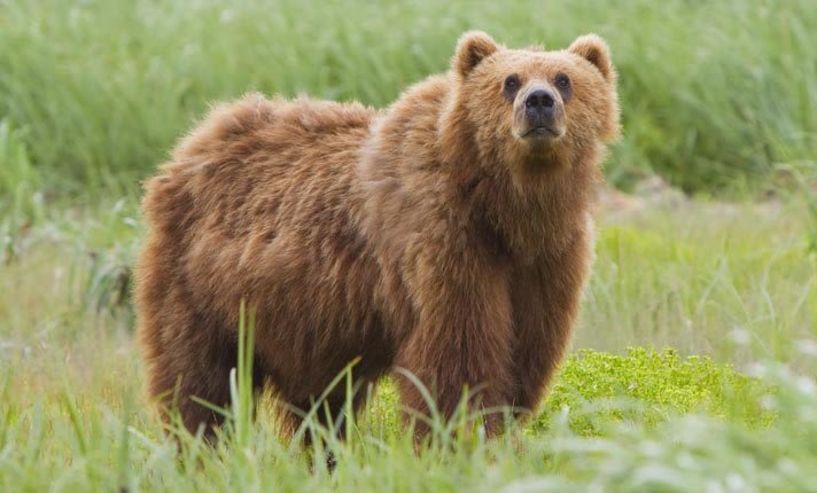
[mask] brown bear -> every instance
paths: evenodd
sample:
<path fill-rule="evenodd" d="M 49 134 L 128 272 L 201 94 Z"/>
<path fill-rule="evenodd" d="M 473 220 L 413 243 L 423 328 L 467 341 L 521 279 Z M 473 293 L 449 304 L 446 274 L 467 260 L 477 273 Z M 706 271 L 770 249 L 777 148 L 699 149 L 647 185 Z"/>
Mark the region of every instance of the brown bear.
<path fill-rule="evenodd" d="M 506 408 L 518 415 L 537 406 L 569 340 L 592 254 L 591 208 L 605 144 L 618 134 L 616 79 L 607 44 L 596 35 L 581 36 L 567 50 L 507 49 L 482 32 L 469 32 L 460 37 L 449 73 L 432 76 L 408 89 L 394 104 L 381 112 L 355 103 L 273 99 L 253 95 L 217 108 L 175 148 L 171 161 L 147 183 L 143 209 L 149 231 L 137 265 L 136 301 L 141 345 L 149 371 L 149 392 L 162 408 L 177 407 L 186 428 L 212 431 L 221 418 L 193 397 L 224 407 L 230 400 L 228 376 L 235 364 L 239 307 L 243 299 L 256 311 L 255 384 L 297 409 L 306 409 L 348 363 L 359 357 L 352 374 L 359 384 L 371 383 L 400 367 L 400 395 L 407 409 L 428 412 L 421 390 L 404 375 L 411 373 L 429 390 L 441 415 L 450 418 L 468 387 L 471 409 Z M 325 404 L 332 413 L 341 413 L 346 390 L 330 394 Z M 501 431 L 502 419 L 485 418 L 489 435 Z M 282 413 L 291 430 L 299 423 L 298 412 Z"/>

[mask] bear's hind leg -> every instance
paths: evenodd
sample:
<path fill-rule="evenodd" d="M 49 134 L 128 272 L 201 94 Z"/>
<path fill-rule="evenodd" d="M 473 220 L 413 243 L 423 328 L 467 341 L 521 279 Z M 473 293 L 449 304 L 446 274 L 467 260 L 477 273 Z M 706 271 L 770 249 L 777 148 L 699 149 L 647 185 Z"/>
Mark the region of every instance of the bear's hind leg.
<path fill-rule="evenodd" d="M 231 370 L 237 365 L 237 343 L 220 327 L 211 327 L 192 323 L 174 337 L 153 346 L 153 356 L 150 360 L 149 383 L 149 395 L 158 402 L 163 421 L 169 425 L 174 412 L 178 412 L 183 426 L 194 435 L 202 426 L 205 439 L 212 440 L 215 436 L 215 430 L 223 424 L 224 416 L 204 403 L 226 410 L 231 404 L 229 383 Z M 258 389 L 260 382 L 255 374 L 254 386 Z"/>

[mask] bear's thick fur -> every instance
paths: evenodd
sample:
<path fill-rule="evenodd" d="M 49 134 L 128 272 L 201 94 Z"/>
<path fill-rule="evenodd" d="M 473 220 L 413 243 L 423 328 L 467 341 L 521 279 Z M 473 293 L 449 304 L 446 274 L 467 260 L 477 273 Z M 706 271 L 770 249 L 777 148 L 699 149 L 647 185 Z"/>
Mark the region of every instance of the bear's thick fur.
<path fill-rule="evenodd" d="M 229 400 L 228 374 L 236 362 L 237 318 L 242 298 L 256 311 L 255 384 L 270 387 L 281 401 L 305 410 L 351 360 L 361 357 L 353 372 L 359 383 L 373 382 L 398 367 L 413 373 L 431 392 L 441 413 L 450 417 L 468 385 L 472 407 L 512 406 L 518 412 L 535 408 L 568 343 L 592 255 L 592 223 L 589 215 L 605 144 L 619 132 L 615 77 L 606 43 L 594 34 L 580 37 L 565 51 L 507 50 L 482 32 L 469 32 L 460 39 L 449 73 L 430 77 L 407 90 L 391 107 L 382 112 L 359 105 L 299 99 L 290 101 L 253 95 L 217 108 L 174 150 L 171 161 L 147 183 L 143 209 L 149 232 L 138 262 L 136 296 L 141 346 L 149 371 L 149 392 L 163 409 L 176 405 L 187 428 L 217 426 L 220 417 L 191 398 L 197 397 L 223 407 Z M 428 411 L 419 389 L 406 378 L 398 377 L 403 403 L 412 410 Z M 326 400 L 333 413 L 342 410 L 345 388 Z M 500 431 L 501 419 L 486 419 L 488 433 Z M 290 428 L 298 424 L 297 413 L 283 413 Z"/>

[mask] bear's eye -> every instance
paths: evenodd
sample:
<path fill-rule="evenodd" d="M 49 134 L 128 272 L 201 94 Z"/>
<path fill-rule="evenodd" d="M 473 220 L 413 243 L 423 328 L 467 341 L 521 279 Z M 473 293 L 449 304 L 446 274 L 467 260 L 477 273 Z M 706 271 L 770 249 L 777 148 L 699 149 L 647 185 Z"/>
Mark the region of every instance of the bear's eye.
<path fill-rule="evenodd" d="M 560 73 L 556 76 L 555 81 L 556 86 L 561 90 L 566 90 L 570 88 L 570 80 L 568 76 Z"/>
<path fill-rule="evenodd" d="M 521 86 L 521 82 L 517 74 L 512 74 L 505 79 L 504 86 L 504 91 L 506 96 L 511 100 Z"/>

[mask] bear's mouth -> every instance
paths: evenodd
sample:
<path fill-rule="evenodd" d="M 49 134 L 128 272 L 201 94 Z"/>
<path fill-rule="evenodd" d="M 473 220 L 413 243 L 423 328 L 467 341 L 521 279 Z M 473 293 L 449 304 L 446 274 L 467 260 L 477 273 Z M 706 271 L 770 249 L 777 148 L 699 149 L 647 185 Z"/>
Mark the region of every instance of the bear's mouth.
<path fill-rule="evenodd" d="M 563 136 L 565 130 L 551 127 L 552 126 L 546 126 L 536 126 L 532 127 L 522 134 L 523 138 L 539 139 L 546 138 L 552 138 L 557 139 Z"/>

